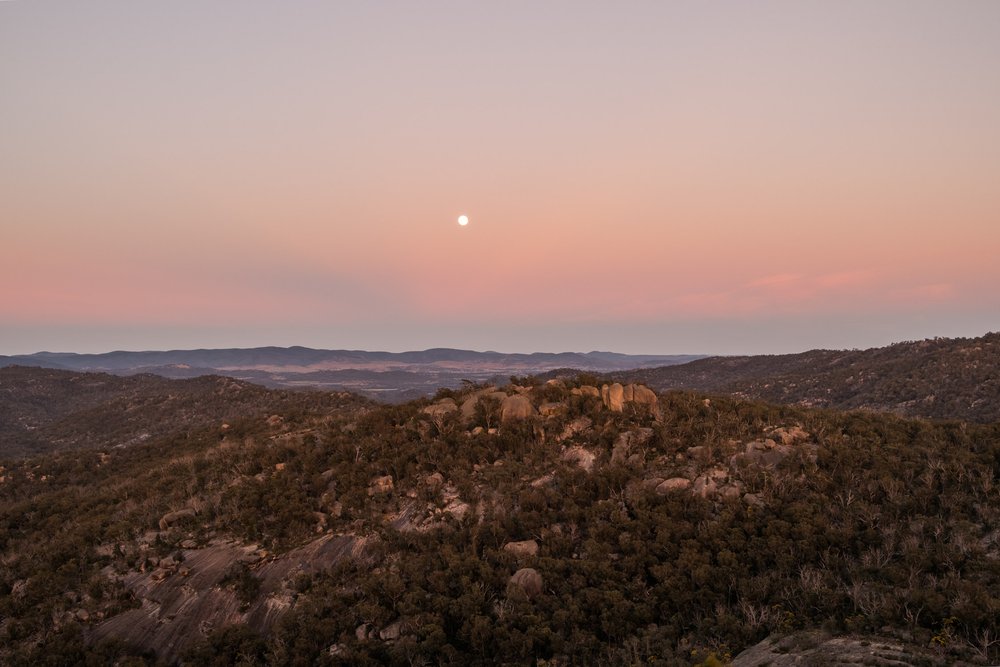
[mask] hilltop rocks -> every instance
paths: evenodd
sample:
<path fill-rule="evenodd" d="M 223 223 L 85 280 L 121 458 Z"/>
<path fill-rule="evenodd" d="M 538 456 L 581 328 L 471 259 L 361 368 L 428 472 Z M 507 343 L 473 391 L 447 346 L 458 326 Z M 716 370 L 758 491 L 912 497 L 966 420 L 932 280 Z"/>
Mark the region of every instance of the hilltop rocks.
<path fill-rule="evenodd" d="M 507 595 L 513 597 L 522 596 L 530 600 L 540 595 L 543 589 L 543 580 L 540 574 L 532 568 L 523 568 L 515 572 L 508 582 Z"/>
<path fill-rule="evenodd" d="M 659 420 L 662 416 L 659 407 L 657 396 L 651 389 L 642 385 L 630 384 L 624 386 L 619 383 L 614 383 L 610 385 L 603 385 L 600 391 L 602 400 L 606 408 L 614 412 L 623 412 L 626 403 L 634 403 L 646 406 Z"/>
<path fill-rule="evenodd" d="M 601 392 L 597 387 L 589 385 L 583 385 L 578 388 L 575 388 L 570 391 L 571 395 L 580 396 L 587 396 L 597 398 L 601 398 Z"/>
<path fill-rule="evenodd" d="M 501 404 L 501 423 L 507 423 L 516 420 L 520 420 L 528 418 L 536 414 L 536 412 L 529 399 L 525 395 L 516 394 L 505 398 Z"/>
<path fill-rule="evenodd" d="M 614 412 L 622 412 L 624 408 L 624 387 L 619 383 L 614 383 L 611 385 L 603 385 L 601 389 L 601 398 L 606 408 Z"/>
<path fill-rule="evenodd" d="M 513 554 L 516 558 L 532 558 L 538 555 L 539 547 L 538 543 L 534 540 L 526 540 L 522 541 L 508 542 L 502 547 L 503 551 Z"/>
<path fill-rule="evenodd" d="M 188 508 L 167 513 L 159 520 L 158 525 L 161 531 L 165 530 L 185 519 L 189 518 L 193 518 L 196 514 L 195 510 Z"/>

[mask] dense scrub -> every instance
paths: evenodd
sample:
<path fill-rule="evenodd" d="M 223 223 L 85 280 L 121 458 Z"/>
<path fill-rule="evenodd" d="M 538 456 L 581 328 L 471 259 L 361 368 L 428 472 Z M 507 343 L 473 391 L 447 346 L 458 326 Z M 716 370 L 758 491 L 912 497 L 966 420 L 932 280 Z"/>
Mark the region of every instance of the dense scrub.
<path fill-rule="evenodd" d="M 740 357 L 713 357 L 682 365 L 626 372 L 620 375 L 661 390 L 684 389 L 728 393 L 765 401 L 845 409 L 867 409 L 895 412 L 902 415 L 938 419 L 958 419 L 986 423 L 1000 420 L 1000 332 L 973 339 L 936 339 L 902 343 L 866 350 L 815 350 L 799 354 Z"/>
<path fill-rule="evenodd" d="M 192 664 L 466 664 L 525 663 L 685 664 L 733 654 L 770 634 L 821 627 L 833 632 L 890 632 L 914 645 L 933 646 L 943 660 L 997 661 L 1000 608 L 1000 426 L 915 421 L 884 415 L 799 409 L 677 392 L 661 396 L 662 421 L 635 407 L 612 413 L 597 397 L 570 394 L 568 386 L 542 385 L 528 393 L 535 404 L 557 403 L 557 415 L 500 423 L 499 400 L 483 399 L 467 422 L 458 410 L 436 415 L 426 401 L 369 409 L 356 405 L 240 420 L 224 430 L 212 426 L 120 451 L 64 453 L 8 464 L 0 491 L 0 645 L 8 647 L 0 659 L 15 664 L 102 661 L 110 656 L 148 664 L 158 659 L 140 647 L 87 640 L 93 625 L 141 602 L 115 575 L 140 569 L 153 555 L 176 558 L 217 536 L 234 536 L 280 554 L 325 533 L 369 536 L 366 556 L 287 581 L 285 594 L 294 602 L 278 622 L 265 630 L 245 625 L 217 627 L 179 656 Z M 746 443 L 793 424 L 808 434 L 811 456 L 800 449 L 773 466 L 730 464 L 731 454 Z M 697 475 L 729 465 L 729 478 L 739 494 L 658 493 L 644 480 Z M 545 584 L 532 599 L 507 587 L 511 574 L 524 565 L 537 569 Z M 253 566 L 229 572 L 226 583 L 249 601 L 257 594 Z M 622 433 L 649 427 L 651 436 L 624 459 L 612 460 Z M 567 445 L 585 448 L 598 457 L 591 472 L 562 459 Z M 469 512 L 441 512 L 455 501 L 427 483 L 435 472 Z M 198 514 L 162 529 L 157 522 L 167 511 L 193 507 Z M 506 543 L 536 540 L 538 555 L 520 558 L 503 547 Z M 585 417 L 591 425 L 557 443 L 568 425 Z M 373 490 L 373 479 L 392 476 L 391 491 Z M 465 399 L 469 393 L 442 391 L 435 399 Z M 433 516 L 425 522 L 405 518 L 426 508 Z"/>

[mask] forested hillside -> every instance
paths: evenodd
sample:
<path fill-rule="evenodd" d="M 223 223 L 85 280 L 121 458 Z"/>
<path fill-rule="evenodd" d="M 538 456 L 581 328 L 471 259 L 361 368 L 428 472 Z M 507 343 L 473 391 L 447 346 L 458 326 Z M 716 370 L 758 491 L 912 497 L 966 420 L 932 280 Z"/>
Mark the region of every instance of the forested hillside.
<path fill-rule="evenodd" d="M 101 373 L 80 373 L 58 370 L 13 366 L 0 369 L 0 458 L 10 458 L 51 451 L 84 447 L 126 447 L 168 435 L 270 411 L 317 411 L 345 404 L 368 405 L 367 399 L 342 393 L 271 390 L 246 382 L 226 377 L 208 376 L 182 380 L 172 380 L 148 374 L 123 377 Z"/>
<path fill-rule="evenodd" d="M 783 403 L 844 409 L 864 409 L 893 412 L 906 416 L 940 419 L 959 419 L 984 423 L 1000 420 L 1000 332 L 973 339 L 937 339 L 902 343 L 866 350 L 815 350 L 799 354 L 708 358 L 676 366 L 631 371 L 614 376 L 646 383 L 657 390 L 682 389 L 729 393 L 748 398 Z"/>
<path fill-rule="evenodd" d="M 344 664 L 719 664 L 770 636 L 790 638 L 773 651 L 822 650 L 825 644 L 805 631 L 836 637 L 882 637 L 915 664 L 997 663 L 1000 608 L 1000 426 L 906 420 L 895 416 L 786 407 L 686 392 L 657 395 L 640 386 L 591 387 L 587 378 L 536 385 L 528 378 L 507 387 L 476 387 L 398 406 L 311 403 L 305 407 L 204 425 L 125 448 L 96 447 L 4 462 L 0 496 L 0 661 L 7 664 Z"/>

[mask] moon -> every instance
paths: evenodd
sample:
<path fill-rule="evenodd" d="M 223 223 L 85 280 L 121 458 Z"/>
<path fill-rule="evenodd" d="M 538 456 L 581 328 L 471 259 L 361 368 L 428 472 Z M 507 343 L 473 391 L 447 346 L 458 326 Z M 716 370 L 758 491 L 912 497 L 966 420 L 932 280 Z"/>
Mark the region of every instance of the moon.
<path fill-rule="evenodd" d="M 463 214 L 458 217 L 458 224 L 461 226 L 465 226 L 469 224 L 469 217 Z"/>

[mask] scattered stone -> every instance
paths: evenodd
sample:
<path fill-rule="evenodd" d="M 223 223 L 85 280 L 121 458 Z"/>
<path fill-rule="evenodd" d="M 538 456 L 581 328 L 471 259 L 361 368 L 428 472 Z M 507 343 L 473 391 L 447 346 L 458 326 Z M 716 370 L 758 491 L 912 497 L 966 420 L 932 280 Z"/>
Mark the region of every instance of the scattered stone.
<path fill-rule="evenodd" d="M 361 641 L 368 639 L 373 628 L 370 624 L 366 623 L 358 626 L 355 631 L 355 635 L 358 640 Z"/>
<path fill-rule="evenodd" d="M 388 493 L 394 490 L 394 485 L 392 476 L 387 475 L 373 479 L 368 488 L 367 493 L 369 497 Z"/>
<path fill-rule="evenodd" d="M 437 489 L 444 485 L 444 476 L 440 472 L 436 472 L 428 475 L 423 479 L 425 484 L 433 489 Z"/>
<path fill-rule="evenodd" d="M 266 421 L 267 425 L 274 427 L 275 426 L 282 424 L 284 420 L 282 416 L 274 414 L 270 416 Z"/>

